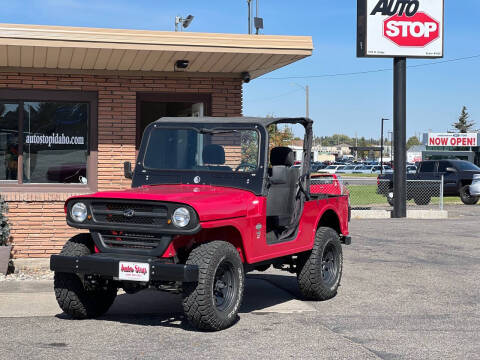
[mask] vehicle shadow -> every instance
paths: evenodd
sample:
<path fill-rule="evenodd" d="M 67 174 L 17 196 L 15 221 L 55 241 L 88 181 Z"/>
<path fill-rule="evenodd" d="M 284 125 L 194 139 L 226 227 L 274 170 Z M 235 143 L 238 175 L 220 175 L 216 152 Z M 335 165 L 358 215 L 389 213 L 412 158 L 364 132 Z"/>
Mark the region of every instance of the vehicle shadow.
<path fill-rule="evenodd" d="M 183 314 L 181 295 L 162 292 L 154 290 L 144 290 L 134 294 L 119 294 L 108 312 L 96 320 L 138 325 L 173 327 L 179 328 L 189 331 L 194 331 Z M 301 299 L 295 277 L 284 275 L 261 274 L 256 273 L 247 275 L 245 285 L 244 299 L 238 315 L 254 313 L 275 313 L 275 306 L 294 300 Z M 55 317 L 62 319 L 71 319 L 67 314 L 60 314 Z"/>

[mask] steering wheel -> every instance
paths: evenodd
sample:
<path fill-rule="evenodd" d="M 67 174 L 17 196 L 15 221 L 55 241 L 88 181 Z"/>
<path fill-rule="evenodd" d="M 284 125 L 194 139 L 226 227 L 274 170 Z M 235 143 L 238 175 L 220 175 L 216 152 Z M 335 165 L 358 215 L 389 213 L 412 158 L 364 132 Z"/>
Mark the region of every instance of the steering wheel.
<path fill-rule="evenodd" d="M 256 165 L 251 164 L 247 163 L 242 163 L 236 167 L 235 171 L 240 172 L 246 172 L 253 171 L 256 169 Z"/>

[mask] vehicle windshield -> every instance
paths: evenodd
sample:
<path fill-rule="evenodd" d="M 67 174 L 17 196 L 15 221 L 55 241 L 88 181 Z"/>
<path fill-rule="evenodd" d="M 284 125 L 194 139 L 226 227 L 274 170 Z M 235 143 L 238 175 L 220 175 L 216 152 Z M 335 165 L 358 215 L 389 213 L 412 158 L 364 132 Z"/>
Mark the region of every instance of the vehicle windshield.
<path fill-rule="evenodd" d="M 181 170 L 237 172 L 253 172 L 257 170 L 259 161 L 259 133 L 253 129 L 245 129 L 205 128 L 199 123 L 197 128 L 193 126 L 185 127 L 160 127 L 152 129 L 148 138 L 143 161 L 144 168 L 156 170 Z"/>
<path fill-rule="evenodd" d="M 456 163 L 456 165 L 459 170 L 466 171 L 480 171 L 480 168 L 474 164 L 467 161 L 460 161 Z"/>
<path fill-rule="evenodd" d="M 335 169 L 339 166 L 333 165 L 329 165 L 331 166 L 327 166 L 326 169 Z"/>
<path fill-rule="evenodd" d="M 349 170 L 357 168 L 355 167 L 357 166 L 353 166 L 349 165 L 350 166 L 345 166 L 344 170 Z"/>

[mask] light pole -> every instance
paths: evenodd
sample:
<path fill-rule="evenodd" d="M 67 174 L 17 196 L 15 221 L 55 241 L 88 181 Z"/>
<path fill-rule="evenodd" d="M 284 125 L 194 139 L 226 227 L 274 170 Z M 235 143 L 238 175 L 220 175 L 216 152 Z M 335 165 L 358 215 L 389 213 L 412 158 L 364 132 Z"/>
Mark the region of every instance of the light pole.
<path fill-rule="evenodd" d="M 384 121 L 387 121 L 391 119 L 383 118 L 381 120 L 381 132 L 380 151 L 380 174 L 383 174 L 383 145 L 384 139 L 383 137 Z"/>
<path fill-rule="evenodd" d="M 292 83 L 292 85 L 295 85 L 301 88 L 305 91 L 306 101 L 306 118 L 309 118 L 309 85 L 307 85 L 303 86 L 297 83 Z"/>

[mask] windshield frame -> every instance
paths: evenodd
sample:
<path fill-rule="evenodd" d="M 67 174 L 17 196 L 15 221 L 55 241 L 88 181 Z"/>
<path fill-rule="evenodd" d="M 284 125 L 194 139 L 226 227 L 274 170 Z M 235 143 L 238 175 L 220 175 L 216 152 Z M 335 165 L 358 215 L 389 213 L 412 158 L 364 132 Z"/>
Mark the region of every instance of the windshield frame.
<path fill-rule="evenodd" d="M 213 122 L 203 123 L 200 117 L 197 124 L 194 117 L 191 122 L 167 122 L 157 121 L 148 125 L 143 135 L 136 162 L 132 182 L 132 187 L 138 187 L 144 185 L 185 184 L 214 185 L 232 187 L 248 190 L 257 194 L 261 194 L 263 190 L 263 181 L 267 171 L 266 162 L 266 154 L 268 150 L 268 145 L 266 140 L 268 135 L 265 127 L 258 124 L 232 123 Z M 257 170 L 251 172 L 199 169 L 161 169 L 145 167 L 144 162 L 148 145 L 152 131 L 159 129 L 188 129 L 200 132 L 203 129 L 214 130 L 253 130 L 257 132 L 258 138 Z"/>
<path fill-rule="evenodd" d="M 258 169 L 260 165 L 260 137 L 261 135 L 258 129 L 254 129 L 246 127 L 238 128 L 231 129 L 231 131 L 226 131 L 230 129 L 223 127 L 222 123 L 222 127 L 210 128 L 198 128 L 194 126 L 163 126 L 162 129 L 168 129 L 191 130 L 195 131 L 200 134 L 205 135 L 215 135 L 214 131 L 225 131 L 216 134 L 226 134 L 231 132 L 250 131 L 255 131 L 257 134 L 257 138 L 258 140 L 257 145 L 258 149 L 257 154 L 256 168 L 255 171 L 245 171 L 245 173 L 255 173 Z M 220 170 L 196 169 L 176 169 L 160 168 L 150 167 L 145 164 L 145 159 L 147 155 L 147 151 L 149 144 L 153 131 L 157 131 L 161 129 L 158 127 L 154 127 L 148 134 L 147 142 L 143 156 L 141 160 L 143 168 L 152 171 L 198 171 L 203 172 L 207 171 L 222 172 L 230 173 L 233 171 L 234 173 L 237 172 L 232 169 L 232 171 L 223 170 L 219 169 Z M 211 133 L 204 131 L 206 130 L 212 131 Z"/>

